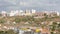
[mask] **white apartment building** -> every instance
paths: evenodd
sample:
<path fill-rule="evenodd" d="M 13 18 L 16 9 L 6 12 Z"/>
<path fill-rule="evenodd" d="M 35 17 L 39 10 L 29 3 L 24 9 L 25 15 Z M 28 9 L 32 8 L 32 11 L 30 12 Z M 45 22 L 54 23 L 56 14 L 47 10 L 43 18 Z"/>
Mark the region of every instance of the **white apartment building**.
<path fill-rule="evenodd" d="M 51 13 L 56 14 L 58 17 L 60 14 L 58 11 L 57 11 L 51 11 Z"/>
<path fill-rule="evenodd" d="M 4 18 L 7 14 L 7 12 L 6 11 L 2 11 L 1 13 L 3 17 L 4 15 Z"/>
<path fill-rule="evenodd" d="M 31 14 L 30 10 L 26 10 L 25 12 L 25 16 L 27 16 L 31 15 Z"/>
<path fill-rule="evenodd" d="M 37 13 L 35 12 L 37 11 L 32 9 L 32 13 L 30 10 L 22 11 L 24 10 L 17 10 L 13 11 L 13 9 L 9 14 L 9 16 L 25 16 L 23 15 L 28 16 L 32 16 L 30 15 Z"/>
<path fill-rule="evenodd" d="M 22 10 L 20 10 L 19 13 L 20 17 L 21 16 L 25 15 L 24 11 Z"/>
<path fill-rule="evenodd" d="M 36 10 L 32 9 L 32 13 L 36 13 Z"/>
<path fill-rule="evenodd" d="M 15 15 L 14 11 L 11 11 L 9 14 L 9 16 L 14 16 Z"/>
<path fill-rule="evenodd" d="M 17 9 L 15 12 L 14 10 L 15 16 L 19 15 L 19 11 Z"/>
<path fill-rule="evenodd" d="M 57 10 L 56 14 L 57 12 L 57 16 L 59 16 L 60 14 Z"/>
<path fill-rule="evenodd" d="M 14 11 L 12 10 L 9 15 L 10 16 L 21 16 L 25 15 L 25 14 L 23 10 L 18 10 L 20 11 L 16 10 Z"/>

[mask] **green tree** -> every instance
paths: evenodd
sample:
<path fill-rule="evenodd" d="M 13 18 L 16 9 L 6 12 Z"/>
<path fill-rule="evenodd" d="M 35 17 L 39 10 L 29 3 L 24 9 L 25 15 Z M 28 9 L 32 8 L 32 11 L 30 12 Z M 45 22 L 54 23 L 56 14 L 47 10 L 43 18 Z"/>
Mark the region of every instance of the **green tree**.
<path fill-rule="evenodd" d="M 9 31 L 5 31 L 5 34 L 17 34 L 12 30 L 7 30 Z"/>
<path fill-rule="evenodd" d="M 0 23 L 5 23 L 5 21 L 6 20 L 2 19 L 1 18 Z"/>
<path fill-rule="evenodd" d="M 21 22 L 21 19 L 19 18 L 15 18 L 14 22 L 15 21 L 17 23 Z"/>
<path fill-rule="evenodd" d="M 51 34 L 54 34 L 54 30 L 55 31 L 57 27 L 57 23 L 55 22 L 53 22 L 50 28 L 51 32 Z"/>
<path fill-rule="evenodd" d="M 0 31 L 0 34 L 5 34 L 4 31 Z"/>

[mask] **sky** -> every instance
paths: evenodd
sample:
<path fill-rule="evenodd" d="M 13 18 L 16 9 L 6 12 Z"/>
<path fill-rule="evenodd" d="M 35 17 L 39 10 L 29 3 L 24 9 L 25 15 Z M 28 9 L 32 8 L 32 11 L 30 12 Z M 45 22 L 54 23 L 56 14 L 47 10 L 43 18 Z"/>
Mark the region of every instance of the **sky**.
<path fill-rule="evenodd" d="M 60 0 L 0 0 L 0 11 L 5 10 L 7 11 L 12 10 L 18 10 L 22 9 L 23 10 L 30 9 L 34 9 L 40 11 L 50 11 L 55 10 L 56 11 L 60 11 Z"/>

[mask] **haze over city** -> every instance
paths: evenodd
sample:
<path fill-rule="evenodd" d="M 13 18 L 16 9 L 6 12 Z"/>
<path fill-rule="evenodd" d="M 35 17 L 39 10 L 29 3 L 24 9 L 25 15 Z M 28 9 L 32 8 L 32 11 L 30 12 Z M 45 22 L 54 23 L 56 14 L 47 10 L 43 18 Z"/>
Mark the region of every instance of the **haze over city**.
<path fill-rule="evenodd" d="M 60 0 L 0 0 L 0 34 L 60 34 Z"/>
<path fill-rule="evenodd" d="M 29 10 L 34 9 L 40 11 L 52 11 L 50 10 L 56 11 L 60 11 L 60 0 L 0 0 L 0 11 L 4 10 L 7 11 L 14 10 L 18 10 L 23 9 L 21 10 L 31 9 Z"/>

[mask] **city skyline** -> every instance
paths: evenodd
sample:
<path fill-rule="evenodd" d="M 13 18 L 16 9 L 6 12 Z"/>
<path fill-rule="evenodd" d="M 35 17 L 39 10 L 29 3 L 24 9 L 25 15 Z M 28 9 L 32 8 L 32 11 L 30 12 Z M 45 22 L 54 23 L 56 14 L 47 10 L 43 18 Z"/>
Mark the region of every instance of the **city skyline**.
<path fill-rule="evenodd" d="M 60 0 L 0 0 L 0 11 L 4 10 L 8 11 L 9 10 L 18 10 L 22 9 L 23 10 L 30 9 L 34 9 L 40 11 L 52 11 L 52 10 L 56 11 L 60 11 Z"/>

